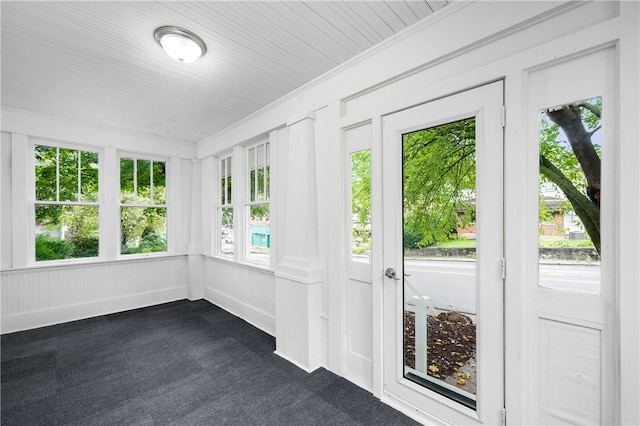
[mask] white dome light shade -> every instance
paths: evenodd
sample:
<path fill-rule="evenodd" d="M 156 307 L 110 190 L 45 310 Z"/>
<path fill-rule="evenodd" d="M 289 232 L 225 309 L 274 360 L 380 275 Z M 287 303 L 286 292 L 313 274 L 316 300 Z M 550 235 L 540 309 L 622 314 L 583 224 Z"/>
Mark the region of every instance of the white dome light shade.
<path fill-rule="evenodd" d="M 163 48 L 168 55 L 180 63 L 189 63 L 194 61 L 206 53 L 206 47 L 203 41 L 194 34 L 186 30 L 177 27 L 169 26 L 158 28 L 154 34 L 156 40 Z"/>

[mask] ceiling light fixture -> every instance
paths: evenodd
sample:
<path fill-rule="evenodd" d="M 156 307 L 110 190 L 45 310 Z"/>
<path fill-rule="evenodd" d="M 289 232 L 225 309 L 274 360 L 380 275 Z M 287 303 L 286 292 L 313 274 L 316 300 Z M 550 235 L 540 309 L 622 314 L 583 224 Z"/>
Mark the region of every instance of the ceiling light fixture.
<path fill-rule="evenodd" d="M 195 34 L 187 30 L 173 26 L 164 26 L 156 29 L 154 33 L 154 38 L 170 57 L 181 63 L 189 63 L 195 61 L 206 53 L 206 46 L 202 40 Z"/>

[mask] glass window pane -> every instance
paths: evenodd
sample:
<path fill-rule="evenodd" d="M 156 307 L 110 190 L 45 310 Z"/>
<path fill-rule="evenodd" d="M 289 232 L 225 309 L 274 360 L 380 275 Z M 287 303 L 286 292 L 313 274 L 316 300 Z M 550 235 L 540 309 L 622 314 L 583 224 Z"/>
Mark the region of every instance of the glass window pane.
<path fill-rule="evenodd" d="M 35 188 L 36 200 L 47 201 L 57 201 L 57 174 L 56 169 L 57 159 L 57 149 L 54 147 L 35 145 Z"/>
<path fill-rule="evenodd" d="M 224 255 L 233 256 L 234 250 L 233 218 L 233 208 L 222 208 L 218 210 L 218 230 L 219 240 L 218 253 Z"/>
<path fill-rule="evenodd" d="M 271 187 L 270 182 L 270 165 L 267 165 L 265 171 L 265 200 L 270 200 L 270 191 Z"/>
<path fill-rule="evenodd" d="M 265 181 L 265 200 L 269 200 L 271 197 L 271 165 L 270 161 L 271 151 L 271 144 L 267 142 L 265 145 L 266 152 Z"/>
<path fill-rule="evenodd" d="M 138 159 L 137 162 L 137 182 L 136 180 L 137 188 L 137 204 L 151 204 L 151 198 L 150 194 L 151 184 L 151 161 Z"/>
<path fill-rule="evenodd" d="M 249 171 L 249 198 L 250 202 L 252 202 L 257 201 L 256 186 L 256 171 L 257 170 L 253 169 Z"/>
<path fill-rule="evenodd" d="M 265 201 L 266 199 L 266 172 L 265 167 L 260 167 L 257 172 L 258 172 L 257 181 L 257 186 L 258 190 L 257 195 L 257 201 Z"/>
<path fill-rule="evenodd" d="M 153 162 L 153 204 L 160 205 L 164 205 L 166 202 L 166 162 Z"/>
<path fill-rule="evenodd" d="M 99 186 L 98 188 L 99 173 L 98 153 L 92 152 L 81 151 L 81 191 L 82 201 L 91 202 L 98 202 Z"/>
<path fill-rule="evenodd" d="M 228 205 L 232 203 L 232 181 L 231 177 L 232 171 L 232 161 L 231 157 L 230 157 L 220 160 L 220 174 L 221 178 L 220 197 L 220 201 L 221 205 Z"/>
<path fill-rule="evenodd" d="M 540 111 L 540 127 L 539 131 L 540 149 L 539 220 L 539 286 L 559 290 L 597 295 L 601 295 L 600 244 L 600 204 L 602 140 L 601 123 L 601 98 L 593 98 Z"/>
<path fill-rule="evenodd" d="M 270 242 L 270 208 L 269 204 L 256 205 L 248 206 L 249 222 L 247 240 L 248 240 L 247 249 L 247 259 L 257 263 L 269 265 Z"/>
<path fill-rule="evenodd" d="M 476 193 L 475 118 L 471 118 L 403 135 L 403 213 L 404 273 L 404 358 L 404 377 L 475 409 L 476 379 L 476 238 L 485 238 L 476 235 L 475 216 Z"/>
<path fill-rule="evenodd" d="M 227 186 L 226 189 L 227 190 L 227 194 L 226 198 L 227 204 L 231 204 L 233 202 L 232 197 L 232 158 L 230 157 L 226 159 Z"/>
<path fill-rule="evenodd" d="M 265 147 L 265 146 L 266 145 L 262 144 L 257 146 L 257 166 L 262 168 L 265 164 L 266 157 Z"/>
<path fill-rule="evenodd" d="M 126 204 L 134 203 L 135 199 L 134 174 L 134 159 L 130 158 L 120 158 L 120 173 L 121 203 Z"/>
<path fill-rule="evenodd" d="M 223 176 L 220 181 L 220 204 L 223 205 L 227 204 L 227 179 Z"/>
<path fill-rule="evenodd" d="M 163 252 L 167 251 L 167 208 L 125 207 L 121 207 L 121 225 L 120 229 L 121 249 L 121 254 L 149 253 L 154 252 Z"/>
<path fill-rule="evenodd" d="M 78 201 L 79 188 L 78 187 L 78 151 L 74 150 L 59 148 L 59 182 L 60 186 L 59 201 Z"/>
<path fill-rule="evenodd" d="M 36 205 L 35 210 L 36 225 L 35 236 L 35 252 L 37 261 L 73 258 L 96 257 L 99 253 L 99 234 L 98 230 L 99 218 L 98 206 Z"/>
<path fill-rule="evenodd" d="M 371 150 L 365 150 L 351 154 L 351 202 L 352 206 L 351 210 L 352 224 L 351 232 L 352 238 L 352 261 L 371 263 Z"/>

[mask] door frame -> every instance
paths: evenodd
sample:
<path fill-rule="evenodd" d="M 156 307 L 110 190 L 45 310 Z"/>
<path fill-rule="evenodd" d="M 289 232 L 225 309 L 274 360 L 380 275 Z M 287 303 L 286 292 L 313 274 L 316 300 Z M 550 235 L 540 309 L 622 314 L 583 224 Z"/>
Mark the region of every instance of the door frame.
<path fill-rule="evenodd" d="M 389 205 L 402 205 L 402 196 L 396 189 L 401 182 L 400 172 L 396 166 L 391 169 L 395 177 L 391 177 L 385 166 L 399 159 L 397 153 L 393 157 L 391 141 L 397 141 L 402 134 L 466 118 L 477 117 L 476 131 L 481 142 L 476 152 L 478 168 L 477 174 L 484 184 L 477 186 L 478 199 L 485 200 L 478 212 L 482 235 L 493 235 L 497 237 L 478 240 L 478 253 L 488 253 L 478 264 L 477 278 L 490 292 L 488 297 L 479 291 L 477 298 L 478 311 L 486 325 L 477 328 L 479 348 L 478 372 L 480 378 L 478 389 L 479 400 L 475 410 L 457 403 L 437 393 L 428 390 L 404 378 L 402 362 L 396 362 L 402 351 L 402 318 L 398 311 L 398 302 L 388 302 L 403 292 L 379 271 L 383 295 L 382 319 L 383 343 L 383 397 L 389 404 L 412 409 L 418 420 L 439 423 L 499 423 L 503 421 L 504 405 L 504 373 L 503 244 L 503 199 L 504 83 L 500 80 L 495 82 L 458 92 L 384 116 L 382 120 L 382 157 L 385 163 L 377 163 L 385 177 L 382 181 L 383 215 L 384 226 L 382 232 L 384 251 L 382 269 L 393 266 L 398 272 L 402 270 L 402 244 L 402 231 L 401 208 L 393 208 Z M 500 167 L 493 167 L 493 158 L 499 158 Z M 500 377 L 497 381 L 481 377 Z M 495 336 L 496 326 L 502 331 Z M 429 118 L 421 119 L 425 112 Z"/>
<path fill-rule="evenodd" d="M 546 420 L 540 418 L 546 408 L 541 396 L 554 395 L 540 390 L 546 385 L 561 390 L 559 394 L 566 395 L 565 406 L 575 404 L 577 411 L 582 411 L 577 401 L 589 399 L 577 392 L 572 392 L 567 384 L 590 380 L 586 368 L 568 373 L 562 383 L 564 387 L 549 382 L 544 365 L 545 352 L 542 344 L 552 331 L 562 328 L 570 328 L 573 333 L 581 330 L 600 335 L 599 351 L 592 361 L 597 362 L 600 398 L 587 404 L 589 408 L 598 406 L 601 424 L 616 424 L 615 404 L 620 378 L 616 365 L 619 358 L 620 338 L 617 334 L 616 313 L 618 306 L 616 296 L 619 290 L 615 275 L 616 252 L 615 248 L 619 230 L 616 208 L 620 203 L 616 173 L 619 146 L 617 120 L 619 114 L 616 70 L 618 61 L 616 46 L 603 45 L 527 70 L 526 79 L 526 94 L 523 112 L 527 159 L 525 176 L 526 184 L 524 202 L 526 260 L 523 281 L 526 302 L 523 306 L 522 334 L 526 336 L 521 367 L 527 372 L 523 412 L 526 419 L 535 423 Z M 538 231 L 538 185 L 539 127 L 536 120 L 541 109 L 568 104 L 581 100 L 600 96 L 602 103 L 602 130 L 603 146 L 602 163 L 601 248 L 601 294 L 597 296 L 556 290 L 539 286 L 538 263 L 538 240 L 530 237 Z M 593 422 L 573 416 L 567 409 L 566 417 L 577 423 Z M 542 323 L 552 324 L 553 328 L 542 329 Z M 585 359 L 589 354 L 587 349 L 582 348 Z M 572 354 L 565 350 L 565 356 Z M 508 286 L 516 284 L 508 281 Z M 519 279 L 515 276 L 508 279 Z"/>

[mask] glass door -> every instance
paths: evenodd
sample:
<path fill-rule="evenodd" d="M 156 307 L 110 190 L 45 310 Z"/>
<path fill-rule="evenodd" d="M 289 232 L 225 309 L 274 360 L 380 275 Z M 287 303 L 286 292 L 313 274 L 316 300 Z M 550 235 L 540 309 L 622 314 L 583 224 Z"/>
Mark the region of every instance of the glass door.
<path fill-rule="evenodd" d="M 384 118 L 383 133 L 384 181 L 383 185 L 385 282 L 384 287 L 384 373 L 386 393 L 450 423 L 500 423 L 503 405 L 503 384 L 502 171 L 502 83 L 499 82 L 408 109 Z"/>

